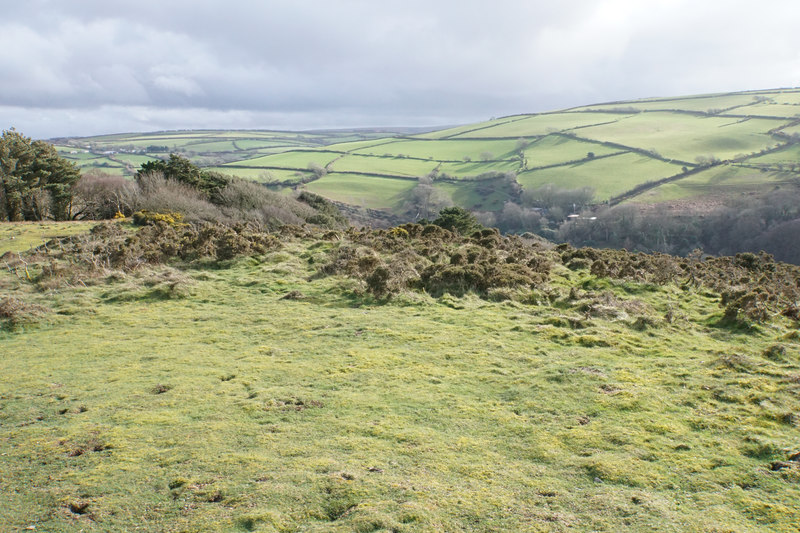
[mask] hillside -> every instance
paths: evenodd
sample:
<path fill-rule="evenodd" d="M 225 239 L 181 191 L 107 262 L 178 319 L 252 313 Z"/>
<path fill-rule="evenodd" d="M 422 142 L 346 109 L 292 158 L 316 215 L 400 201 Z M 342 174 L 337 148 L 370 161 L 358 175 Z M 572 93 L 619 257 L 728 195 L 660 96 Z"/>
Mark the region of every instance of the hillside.
<path fill-rule="evenodd" d="M 133 176 L 142 163 L 165 158 L 171 153 L 179 154 L 204 167 L 250 159 L 300 148 L 309 149 L 336 143 L 384 137 L 402 132 L 409 132 L 413 129 L 387 129 L 342 130 L 305 132 L 287 132 L 256 130 L 249 131 L 199 130 L 106 135 L 80 138 L 61 138 L 52 140 L 61 156 L 76 163 L 84 172 L 95 170 L 114 175 Z M 243 177 L 259 179 L 264 172 L 237 172 Z"/>
<path fill-rule="evenodd" d="M 730 258 L 687 258 L 561 247 L 484 230 L 467 238 L 437 226 L 406 225 L 397 229 L 332 231 L 288 226 L 269 234 L 242 227 L 154 224 L 137 230 L 126 223 L 106 223 L 86 234 L 55 239 L 25 254 L 20 243 L 86 229 L 8 223 L 0 247 L 6 266 L 0 273 L 0 490 L 4 495 L 0 521 L 6 530 L 68 531 L 478 531 L 796 531 L 800 495 L 798 269 L 752 253 Z"/>
<path fill-rule="evenodd" d="M 146 157 L 161 155 L 155 150 L 147 156 L 116 153 L 106 162 L 108 150 L 159 148 L 164 152 L 176 150 L 220 171 L 278 185 L 299 186 L 346 204 L 401 213 L 407 206 L 411 192 L 420 176 L 433 175 L 435 188 L 456 205 L 478 210 L 500 210 L 506 200 L 515 199 L 519 192 L 498 178 L 498 173 L 514 172 L 523 192 L 551 183 L 563 188 L 593 187 L 595 203 L 632 201 L 652 203 L 680 201 L 770 188 L 797 181 L 800 125 L 800 89 L 769 90 L 607 103 L 545 113 L 509 116 L 481 123 L 414 135 L 361 131 L 287 133 L 265 132 L 181 132 L 141 135 L 120 135 L 74 140 L 64 143 L 83 147 L 92 153 L 69 153 L 76 148 L 63 148 L 62 155 L 87 163 L 105 165 L 103 169 L 120 168 L 128 162 L 135 167 Z"/>

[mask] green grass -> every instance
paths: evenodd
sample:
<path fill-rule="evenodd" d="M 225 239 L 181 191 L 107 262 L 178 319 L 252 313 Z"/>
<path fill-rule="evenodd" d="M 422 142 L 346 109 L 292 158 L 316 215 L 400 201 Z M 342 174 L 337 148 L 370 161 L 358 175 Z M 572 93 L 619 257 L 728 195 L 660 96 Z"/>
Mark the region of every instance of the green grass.
<path fill-rule="evenodd" d="M 518 182 L 526 189 L 538 188 L 546 184 L 554 184 L 559 187 L 571 189 L 589 186 L 595 189 L 594 201 L 601 202 L 631 189 L 641 183 L 658 180 L 681 172 L 680 166 L 645 157 L 634 153 L 625 153 L 605 158 L 597 159 L 572 165 L 524 172 L 518 176 Z"/>
<path fill-rule="evenodd" d="M 733 166 L 723 166 L 705 170 L 671 183 L 661 185 L 636 197 L 631 201 L 646 203 L 670 202 L 683 199 L 702 199 L 706 197 L 712 198 L 715 202 L 726 196 L 773 188 L 782 184 L 796 182 L 796 174 L 773 172 L 764 172 L 750 168 Z"/>
<path fill-rule="evenodd" d="M 118 153 L 114 158 L 132 163 L 129 168 L 108 159 L 102 151 L 140 149 L 150 145 L 166 145 L 172 150 L 191 156 L 196 163 L 227 173 L 260 181 L 268 180 L 262 169 L 246 169 L 237 167 L 277 167 L 271 172 L 275 180 L 297 183 L 307 178 L 309 162 L 330 167 L 330 174 L 346 174 L 348 182 L 354 185 L 354 175 L 362 174 L 365 181 L 377 176 L 407 178 L 423 176 L 434 170 L 465 181 L 461 194 L 448 186 L 454 197 L 468 199 L 467 205 L 499 205 L 495 198 L 475 199 L 477 187 L 465 182 L 487 172 L 523 172 L 519 179 L 526 187 L 552 182 L 572 187 L 592 186 L 599 191 L 598 200 L 624 192 L 650 181 L 676 174 L 678 170 L 665 164 L 663 159 L 689 168 L 707 160 L 720 160 L 726 168 L 735 163 L 770 166 L 770 170 L 778 170 L 777 165 L 793 165 L 794 148 L 767 155 L 759 154 L 788 142 L 786 138 L 773 133 L 800 134 L 800 125 L 789 126 L 800 114 L 800 89 L 780 89 L 666 98 L 656 98 L 592 105 L 548 113 L 515 115 L 416 135 L 403 132 L 355 130 L 299 132 L 202 130 L 111 135 L 60 141 L 60 152 L 86 169 L 95 168 L 119 175 L 128 175 L 147 156 Z M 669 184 L 652 191 L 645 189 L 634 201 L 691 199 L 694 194 L 714 194 L 715 181 L 699 187 L 692 179 L 684 185 Z M 359 193 L 353 196 L 374 204 L 365 207 L 396 205 L 394 199 Z M 765 175 L 747 184 L 747 191 L 762 192 L 776 181 Z M 525 165 L 518 157 L 521 138 L 529 145 L 524 149 Z M 727 194 L 736 189 L 720 182 L 719 194 Z M 365 191 L 371 182 L 367 181 L 356 189 Z M 603 157 L 627 152 L 639 154 L 635 155 Z M 344 191 L 330 189 L 339 199 Z M 599 159 L 587 161 L 590 151 Z M 543 170 L 535 169 L 554 165 L 564 166 Z M 81 152 L 90 145 L 93 153 Z"/>
<path fill-rule="evenodd" d="M 517 152 L 517 140 L 499 141 L 433 140 L 428 141 L 412 140 L 399 140 L 391 143 L 359 149 L 355 153 L 359 154 L 386 155 L 396 156 L 401 155 L 425 159 L 431 159 L 439 161 L 460 161 L 466 158 L 476 161 L 480 161 L 486 156 L 490 159 L 506 159 L 515 157 Z"/>
<path fill-rule="evenodd" d="M 184 145 L 184 149 L 198 153 L 232 152 L 236 151 L 237 147 L 234 143 L 234 141 L 228 140 L 216 141 L 194 143 Z"/>
<path fill-rule="evenodd" d="M 526 118 L 526 115 L 507 117 L 500 119 L 492 119 L 488 121 L 449 128 L 445 129 L 418 135 L 417 137 L 425 139 L 443 139 L 452 137 L 469 132 L 486 128 L 498 126 Z"/>
<path fill-rule="evenodd" d="M 749 335 L 709 326 L 720 313 L 715 294 L 594 279 L 586 273 L 558 270 L 549 285 L 564 296 L 570 286 L 609 292 L 639 311 L 659 318 L 672 309 L 677 320 L 639 331 L 623 316 L 584 319 L 582 329 L 571 329 L 566 319 L 577 312 L 564 302 L 554 306 L 488 302 L 472 296 L 435 299 L 413 292 L 384 304 L 351 296 L 352 281 L 311 276 L 331 241 L 292 242 L 265 257 L 240 260 L 226 268 L 188 269 L 185 298 L 161 300 L 147 296 L 145 272 L 43 295 L 2 274 L 2 288 L 54 309 L 38 326 L 0 333 L 4 356 L 0 359 L 0 476 L 4 497 L 0 519 L 7 530 L 74 531 L 468 531 L 794 531 L 800 518 L 798 467 L 772 472 L 768 464 L 797 449 L 797 426 L 785 415 L 798 412 L 798 339 L 779 321 Z M 768 359 L 763 352 L 777 343 L 787 347 L 784 359 Z M 291 289 L 303 292 L 304 300 L 281 300 Z"/>
<path fill-rule="evenodd" d="M 338 143 L 328 146 L 327 149 L 339 152 L 354 152 L 368 148 L 375 147 L 379 147 L 383 145 L 391 144 L 396 142 L 398 142 L 391 138 L 385 139 L 362 140 Z"/>
<path fill-rule="evenodd" d="M 529 136 L 546 135 L 555 131 L 562 131 L 585 126 L 619 120 L 623 115 L 604 113 L 589 113 L 566 112 L 562 113 L 552 113 L 529 116 L 518 120 L 471 132 L 466 132 L 454 138 L 518 138 L 522 136 Z"/>
<path fill-rule="evenodd" d="M 138 169 L 142 164 L 151 161 L 157 160 L 157 158 L 151 157 L 146 155 L 136 154 L 127 154 L 122 153 L 114 155 L 114 159 L 117 161 L 129 164 L 133 166 Z"/>
<path fill-rule="evenodd" d="M 598 111 L 613 109 L 633 109 L 647 111 L 663 111 L 678 110 L 706 112 L 726 109 L 737 106 L 748 106 L 755 103 L 756 95 L 746 94 L 718 95 L 712 95 L 696 97 L 654 99 L 586 106 L 578 109 L 583 110 L 589 109 Z M 749 108 L 742 108 L 741 114 L 746 114 Z M 740 113 L 739 109 L 732 109 L 731 113 Z"/>
<path fill-rule="evenodd" d="M 267 183 L 276 181 L 283 182 L 297 183 L 312 176 L 310 172 L 299 171 L 288 169 L 239 168 L 227 166 L 222 167 L 211 167 L 210 170 L 214 170 L 224 174 L 231 175 L 263 183 Z"/>
<path fill-rule="evenodd" d="M 263 156 L 234 163 L 235 165 L 239 165 L 259 167 L 273 167 L 299 169 L 307 169 L 311 163 L 324 167 L 339 156 L 338 154 L 329 152 L 310 150 L 293 150 L 273 155 Z"/>
<path fill-rule="evenodd" d="M 22 252 L 41 245 L 54 238 L 84 233 L 97 223 L 93 222 L 48 222 L 0 223 L 0 257 L 7 252 Z"/>
<path fill-rule="evenodd" d="M 600 141 L 617 143 L 645 150 L 653 149 L 663 156 L 693 163 L 698 156 L 714 156 L 720 159 L 729 159 L 741 154 L 750 154 L 778 143 L 764 133 L 781 125 L 782 121 L 765 119 L 755 119 L 745 120 L 726 117 L 697 117 L 661 112 L 649 112 L 629 116 L 615 123 L 584 128 L 577 132 L 578 136 Z"/>
<path fill-rule="evenodd" d="M 442 163 L 438 168 L 440 172 L 452 177 L 468 180 L 489 172 L 515 172 L 519 170 L 520 164 L 518 160 L 504 160 L 502 161 L 481 161 L 450 163 Z"/>
<path fill-rule="evenodd" d="M 267 139 L 263 140 L 255 139 L 237 139 L 234 141 L 238 150 L 260 150 L 258 151 L 269 150 L 283 151 L 298 146 L 303 146 L 303 144 L 297 141 L 285 140 L 279 140 L 275 141 Z"/>
<path fill-rule="evenodd" d="M 796 165 L 800 164 L 800 145 L 789 145 L 783 149 L 759 156 L 751 158 L 747 160 L 747 164 L 766 165 L 775 165 L 779 164 L 788 165 Z"/>
<path fill-rule="evenodd" d="M 793 91 L 783 91 L 773 95 L 770 95 L 773 100 L 778 104 L 792 104 L 796 105 L 800 104 L 800 91 L 795 90 Z"/>
<path fill-rule="evenodd" d="M 786 127 L 781 129 L 781 133 L 784 133 L 788 135 L 800 135 L 800 124 L 796 124 L 796 125 Z"/>
<path fill-rule="evenodd" d="M 367 156 L 352 154 L 348 154 L 336 160 L 331 166 L 333 171 L 339 173 L 358 173 L 377 174 L 402 177 L 417 177 L 426 175 L 438 166 L 439 162 L 396 157 L 389 157 Z"/>
<path fill-rule="evenodd" d="M 304 186 L 305 189 L 330 199 L 356 206 L 367 206 L 371 208 L 395 210 L 401 209 L 411 189 L 418 184 L 413 180 L 373 177 L 367 177 L 337 172 L 311 182 Z"/>
<path fill-rule="evenodd" d="M 618 153 L 619 149 L 606 146 L 600 144 L 576 140 L 556 135 L 549 135 L 530 144 L 525 150 L 525 156 L 529 168 L 545 166 L 557 164 L 584 159 L 591 152 L 598 156 Z"/>
<path fill-rule="evenodd" d="M 800 117 L 800 106 L 793 104 L 759 103 L 747 107 L 744 114 L 755 116 L 772 116 L 792 118 L 796 118 Z M 740 114 L 738 110 L 732 110 L 731 113 Z"/>
<path fill-rule="evenodd" d="M 463 206 L 468 209 L 483 211 L 496 211 L 502 209 L 504 203 L 513 197 L 507 186 L 494 180 L 489 181 L 469 182 L 462 183 L 436 182 L 434 186 L 448 197 L 454 205 Z"/>

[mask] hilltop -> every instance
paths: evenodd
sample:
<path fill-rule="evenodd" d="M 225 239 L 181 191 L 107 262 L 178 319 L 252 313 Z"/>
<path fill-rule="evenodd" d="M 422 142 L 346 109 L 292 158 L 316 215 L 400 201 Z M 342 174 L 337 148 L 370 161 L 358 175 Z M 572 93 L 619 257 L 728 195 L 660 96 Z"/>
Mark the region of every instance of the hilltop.
<path fill-rule="evenodd" d="M 431 225 L 408 224 L 387 231 L 284 226 L 271 234 L 245 225 L 185 224 L 156 220 L 138 229 L 126 221 L 101 224 L 85 234 L 86 223 L 60 223 L 62 235 L 25 252 L 38 233 L 59 235 L 57 225 L 12 224 L 14 240 L 0 240 L 7 268 L 0 272 L 0 487 L 5 497 L 0 520 L 9 530 L 100 531 L 443 531 L 795 531 L 799 516 L 798 384 L 800 377 L 798 268 L 753 253 L 724 258 L 678 257 L 559 246 L 479 228 L 452 209 Z"/>

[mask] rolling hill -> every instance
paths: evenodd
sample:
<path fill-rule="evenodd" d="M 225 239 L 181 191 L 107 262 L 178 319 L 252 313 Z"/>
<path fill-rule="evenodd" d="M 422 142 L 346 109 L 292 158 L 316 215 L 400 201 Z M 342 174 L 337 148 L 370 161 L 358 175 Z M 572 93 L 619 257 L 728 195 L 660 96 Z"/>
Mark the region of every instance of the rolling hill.
<path fill-rule="evenodd" d="M 800 164 L 800 89 L 782 89 L 604 103 L 545 113 L 516 115 L 459 127 L 416 134 L 366 131 L 284 133 L 270 132 L 180 132 L 140 135 L 120 135 L 63 141 L 62 154 L 87 168 L 94 165 L 113 172 L 129 172 L 142 161 L 171 150 L 187 154 L 200 164 L 228 173 L 276 185 L 303 188 L 346 204 L 401 213 L 419 176 L 431 175 L 439 192 L 456 204 L 475 210 L 495 211 L 501 209 L 505 200 L 513 199 L 516 192 L 497 181 L 498 173 L 514 173 L 522 191 L 550 184 L 565 188 L 591 186 L 595 191 L 594 202 L 615 204 L 628 201 L 644 203 L 677 202 L 693 199 L 767 189 L 797 181 Z M 150 147 L 148 154 L 130 153 Z"/>

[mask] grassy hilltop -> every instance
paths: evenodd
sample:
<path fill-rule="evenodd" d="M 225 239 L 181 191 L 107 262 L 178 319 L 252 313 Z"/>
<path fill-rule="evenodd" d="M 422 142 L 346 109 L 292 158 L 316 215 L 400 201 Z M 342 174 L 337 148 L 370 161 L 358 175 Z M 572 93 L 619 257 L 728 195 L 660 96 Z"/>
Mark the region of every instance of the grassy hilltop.
<path fill-rule="evenodd" d="M 58 229 L 16 224 L 0 238 L 6 268 L 0 274 L 0 493 L 0 522 L 7 531 L 305 531 L 796 531 L 800 495 L 798 269 L 755 254 L 709 260 L 560 247 L 485 230 L 468 237 L 434 226 L 409 225 L 389 231 L 332 231 L 288 227 L 269 235 L 246 227 L 151 225 L 138 230 L 125 223 L 109 223 L 86 234 L 52 240 L 43 247 L 20 255 L 21 245 L 60 233 Z"/>
<path fill-rule="evenodd" d="M 412 191 L 421 176 L 431 175 L 438 194 L 456 205 L 480 211 L 497 211 L 520 194 L 550 183 L 562 188 L 593 187 L 595 203 L 611 202 L 678 203 L 699 199 L 718 201 L 721 196 L 797 183 L 800 123 L 800 89 L 783 89 L 607 103 L 545 113 L 515 115 L 476 124 L 419 134 L 383 132 L 311 132 L 294 134 L 269 132 L 176 132 L 140 135 L 119 135 L 71 140 L 61 153 L 87 167 L 100 164 L 105 171 L 131 173 L 146 158 L 178 150 L 198 163 L 225 172 L 280 186 L 302 187 L 343 203 L 401 214 L 407 210 Z M 509 172 L 516 176 L 513 182 L 497 178 Z M 150 148 L 148 155 L 129 153 Z M 123 149 L 129 152 L 109 154 L 103 152 Z"/>

